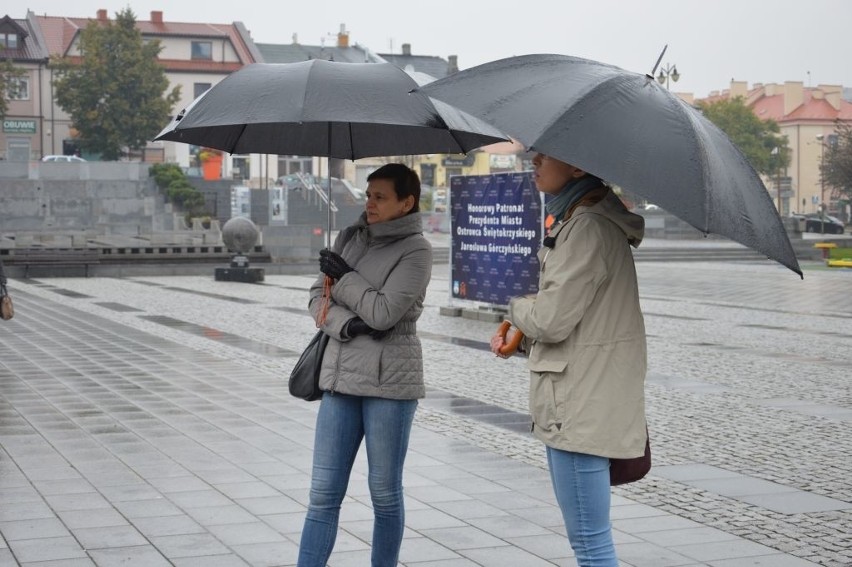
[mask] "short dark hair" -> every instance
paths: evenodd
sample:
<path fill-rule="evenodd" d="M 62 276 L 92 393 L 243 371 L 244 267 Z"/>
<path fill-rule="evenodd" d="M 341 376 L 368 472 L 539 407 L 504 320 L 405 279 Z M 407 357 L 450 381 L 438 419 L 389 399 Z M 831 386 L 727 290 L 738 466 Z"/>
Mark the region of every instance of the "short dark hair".
<path fill-rule="evenodd" d="M 408 214 L 419 212 L 419 205 L 421 190 L 421 186 L 419 177 L 415 171 L 403 164 L 399 163 L 391 163 L 383 166 L 369 174 L 367 178 L 368 182 L 374 179 L 385 179 L 393 181 L 394 190 L 397 196 L 398 200 L 403 200 L 409 196 L 413 196 L 415 200 L 414 207 L 410 210 Z"/>

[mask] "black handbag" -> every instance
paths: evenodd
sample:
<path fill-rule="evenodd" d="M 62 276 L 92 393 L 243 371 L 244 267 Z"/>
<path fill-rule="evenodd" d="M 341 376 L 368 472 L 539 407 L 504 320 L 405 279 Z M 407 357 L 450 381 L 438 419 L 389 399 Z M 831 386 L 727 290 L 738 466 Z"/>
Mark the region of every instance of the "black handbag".
<path fill-rule="evenodd" d="M 290 395 L 308 401 L 314 401 L 320 399 L 323 393 L 319 386 L 320 373 L 324 352 L 329 340 L 329 336 L 320 330 L 314 336 L 305 349 L 291 372 L 288 383 Z"/>
<path fill-rule="evenodd" d="M 636 458 L 622 459 L 610 459 L 610 482 L 611 486 L 615 486 L 634 482 L 644 478 L 651 468 L 651 456 L 649 436 L 646 439 L 645 453 L 641 456 Z"/>

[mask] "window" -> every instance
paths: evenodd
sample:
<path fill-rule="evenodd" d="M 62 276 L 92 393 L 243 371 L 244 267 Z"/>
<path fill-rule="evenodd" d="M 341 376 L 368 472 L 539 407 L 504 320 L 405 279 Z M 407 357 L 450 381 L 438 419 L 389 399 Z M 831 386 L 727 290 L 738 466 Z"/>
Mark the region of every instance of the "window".
<path fill-rule="evenodd" d="M 191 45 L 191 59 L 195 60 L 199 59 L 208 60 L 212 60 L 212 42 L 193 41 Z"/>
<path fill-rule="evenodd" d="M 212 83 L 194 83 L 193 90 L 193 97 L 196 98 L 200 96 L 212 87 Z"/>
<path fill-rule="evenodd" d="M 8 81 L 7 90 L 7 98 L 10 100 L 30 100 L 29 85 L 29 78 L 12 78 Z"/>
<path fill-rule="evenodd" d="M 16 33 L 0 32 L 0 48 L 11 49 L 18 49 L 18 36 Z"/>

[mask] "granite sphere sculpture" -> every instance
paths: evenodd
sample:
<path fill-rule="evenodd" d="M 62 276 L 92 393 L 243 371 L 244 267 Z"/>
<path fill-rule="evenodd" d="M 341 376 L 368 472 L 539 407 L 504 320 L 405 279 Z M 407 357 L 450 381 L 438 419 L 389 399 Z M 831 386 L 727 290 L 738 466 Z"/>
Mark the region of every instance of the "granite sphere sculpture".
<path fill-rule="evenodd" d="M 235 217 L 228 220 L 224 225 L 222 229 L 222 235 L 223 241 L 230 251 L 234 251 L 239 254 L 249 252 L 255 245 L 258 239 L 260 233 L 256 225 L 249 219 L 245 217 Z"/>

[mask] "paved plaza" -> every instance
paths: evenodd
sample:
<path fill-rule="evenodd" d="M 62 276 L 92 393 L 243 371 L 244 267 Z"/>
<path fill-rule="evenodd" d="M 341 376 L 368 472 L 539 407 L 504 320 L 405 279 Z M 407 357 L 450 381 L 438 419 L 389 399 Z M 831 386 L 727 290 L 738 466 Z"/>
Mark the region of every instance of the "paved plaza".
<path fill-rule="evenodd" d="M 17 315 L 0 327 L 0 565 L 37 566 L 131 565 L 160 566 L 294 565 L 308 493 L 316 405 L 289 397 L 285 377 L 315 329 L 306 307 L 311 276 L 269 274 L 262 285 L 217 282 L 210 276 L 11 280 Z M 649 341 L 648 411 L 654 467 L 643 482 L 614 489 L 612 517 L 621 566 L 799 567 L 852 565 L 852 386 L 852 270 L 832 271 L 811 263 L 803 278 L 770 262 L 637 262 Z M 438 313 L 450 303 L 447 266 L 436 264 L 419 330 L 424 348 L 428 395 L 419 406 L 406 467 L 406 529 L 400 564 L 413 567 L 570 566 L 575 564 L 549 483 L 542 446 L 527 434 L 527 376 L 523 359 L 499 360 L 486 347 L 496 324 Z M 368 566 L 372 513 L 365 479 L 366 459 L 360 454 L 343 508 L 339 535 L 330 566 Z"/>

